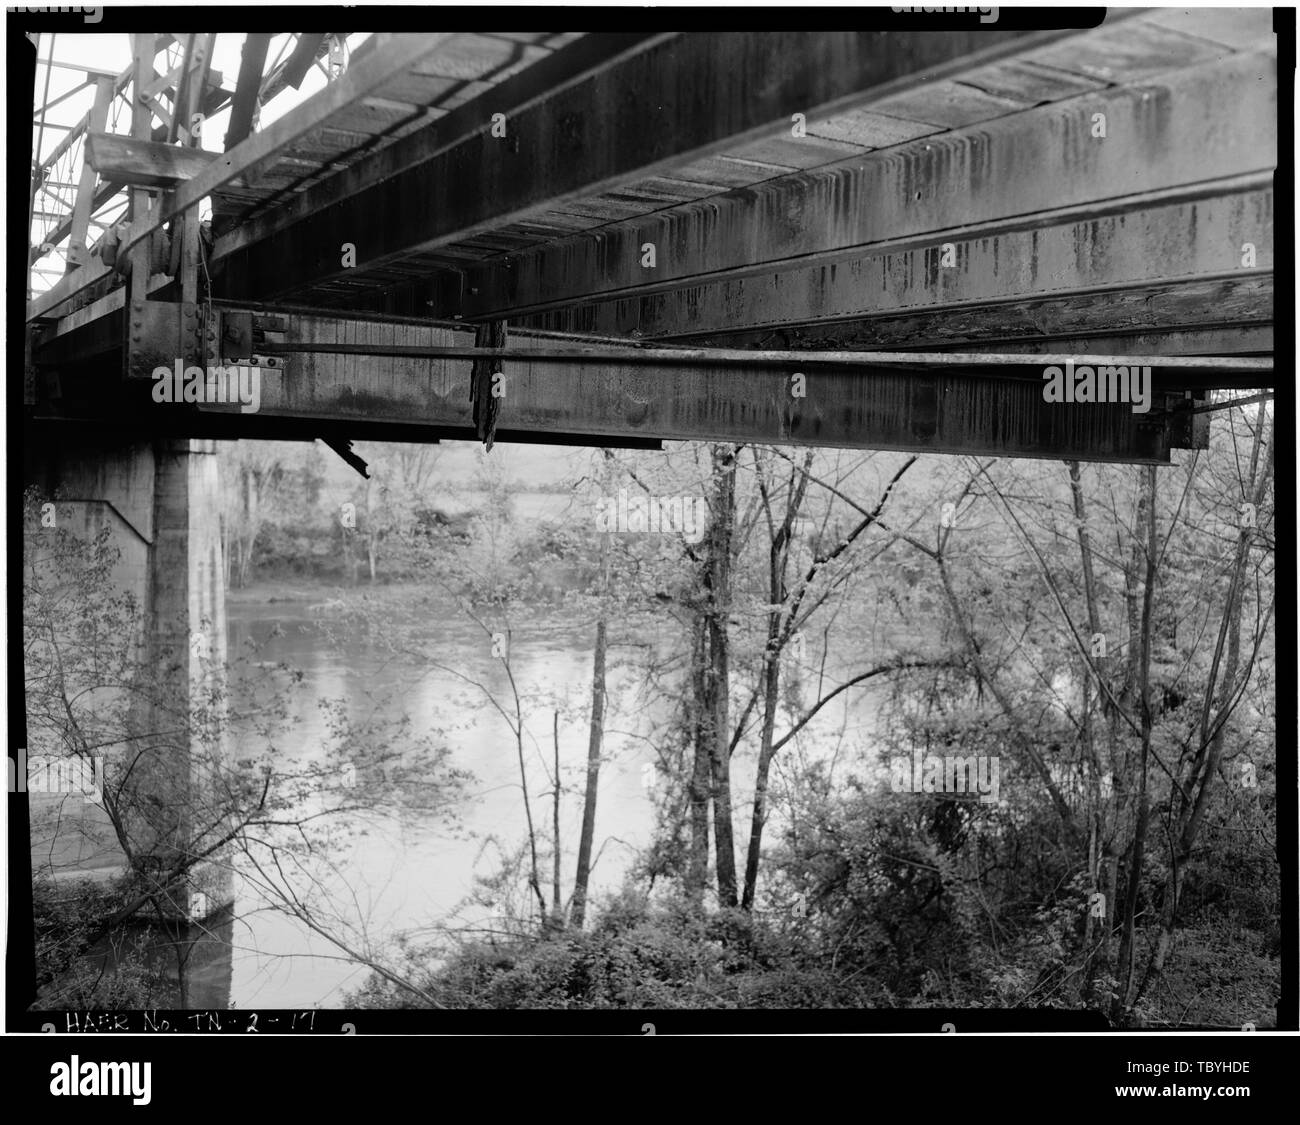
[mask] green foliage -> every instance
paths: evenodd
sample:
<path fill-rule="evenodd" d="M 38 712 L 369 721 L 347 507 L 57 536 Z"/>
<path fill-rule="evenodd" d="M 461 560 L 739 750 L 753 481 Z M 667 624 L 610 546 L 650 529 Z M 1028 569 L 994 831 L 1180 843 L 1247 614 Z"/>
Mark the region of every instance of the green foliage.
<path fill-rule="evenodd" d="M 126 888 L 115 883 L 98 883 L 90 879 L 55 882 L 41 878 L 33 884 L 36 957 L 36 976 L 39 992 L 36 1007 L 44 1009 L 100 1009 L 117 1010 L 169 1006 L 175 991 L 147 955 L 151 931 L 145 926 L 110 937 L 103 936 L 102 920 L 124 904 Z"/>
<path fill-rule="evenodd" d="M 859 1006 L 865 994 L 842 986 L 833 974 L 804 954 L 794 936 L 777 926 L 736 911 L 705 919 L 679 899 L 652 904 L 630 891 L 606 904 L 587 931 L 466 943 L 442 959 L 430 951 L 408 951 L 407 975 L 446 1006 L 460 1008 L 515 1009 L 773 1008 Z M 375 975 L 362 990 L 346 998 L 349 1005 L 367 1007 L 419 1006 L 411 994 Z"/>
<path fill-rule="evenodd" d="M 1276 992 L 1278 950 L 1271 489 L 1266 489 L 1252 536 L 1240 535 L 1238 512 L 1259 417 L 1215 417 L 1211 448 L 1162 470 L 1153 496 L 1160 555 L 1151 600 L 1149 667 L 1139 675 L 1146 562 L 1144 468 L 1084 465 L 1076 479 L 1059 463 L 923 459 L 890 497 L 882 517 L 850 545 L 847 539 L 903 457 L 820 455 L 797 521 L 776 534 L 800 464 L 777 450 L 740 458 L 724 616 L 739 826 L 760 741 L 772 622 L 798 602 L 799 651 L 782 650 L 772 721 L 781 747 L 771 775 L 757 899 L 752 911 L 722 910 L 692 887 L 689 788 L 696 729 L 686 700 L 699 657 L 690 629 L 710 612 L 700 557 L 669 536 L 598 536 L 585 501 L 626 488 L 665 496 L 704 492 L 708 447 L 593 457 L 581 500 L 555 520 L 519 516 L 521 483 L 498 458 L 479 458 L 472 489 L 448 486 L 417 447 L 375 447 L 367 483 L 317 448 L 232 455 L 227 526 L 241 575 L 295 568 L 294 575 L 341 581 L 421 581 L 421 592 L 379 591 L 351 613 L 374 640 L 427 661 L 447 659 L 422 630 L 455 600 L 490 635 L 521 601 L 585 625 L 599 608 L 643 689 L 674 713 L 647 732 L 664 780 L 655 798 L 659 822 L 633 870 L 630 890 L 592 910 L 587 931 L 539 929 L 524 879 L 524 845 L 502 844 L 502 871 L 479 882 L 477 901 L 505 931 L 404 952 L 399 974 L 451 1008 L 1093 1006 L 1112 1014 L 1128 1003 L 1116 961 L 1128 880 L 1134 870 L 1133 963 L 1143 967 L 1170 934 L 1170 959 L 1131 1015 L 1139 1022 L 1267 1022 Z M 331 741 L 364 766 L 357 773 L 418 813 L 448 814 L 465 781 L 433 743 L 418 764 L 438 780 L 423 805 L 409 797 L 419 771 L 399 769 L 409 730 L 374 731 L 330 710 Z M 916 752 L 1000 758 L 1002 797 L 991 805 L 939 793 L 894 793 L 879 772 L 882 757 Z M 1180 788 L 1207 786 L 1191 854 L 1172 864 Z M 386 1007 L 421 1004 L 417 994 L 379 973 L 349 1002 Z M 345 805 L 357 795 L 336 781 L 332 770 L 270 795 L 292 806 L 310 790 Z M 514 730 L 553 713 L 525 689 L 503 713 Z M 1201 771 L 1208 713 L 1223 717 L 1222 760 Z M 1090 911 L 1106 855 L 1119 882 L 1100 916 Z M 642 641 L 648 605 L 670 637 L 667 656 Z M 884 671 L 823 708 L 827 694 L 868 668 Z M 1151 809 L 1143 848 L 1134 853 L 1140 788 Z M 1218 641 L 1237 593 L 1241 599 L 1236 640 Z M 1096 662 L 1084 653 L 1095 629 L 1107 642 Z M 1164 931 L 1172 887 L 1181 888 L 1178 912 Z M 867 691 L 872 717 L 852 731 Z M 76 958 L 56 942 L 46 959 Z M 1135 716 L 1151 724 L 1146 748 Z"/>

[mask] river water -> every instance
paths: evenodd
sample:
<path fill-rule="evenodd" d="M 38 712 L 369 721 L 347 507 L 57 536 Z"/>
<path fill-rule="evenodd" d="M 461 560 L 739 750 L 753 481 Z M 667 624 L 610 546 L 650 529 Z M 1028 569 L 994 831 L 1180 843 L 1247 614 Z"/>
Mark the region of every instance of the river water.
<path fill-rule="evenodd" d="M 289 753 L 298 758 L 320 752 L 332 736 L 318 698 L 342 699 L 350 711 L 374 708 L 376 695 L 397 688 L 389 705 L 412 715 L 415 735 L 439 730 L 456 766 L 473 773 L 459 825 L 451 829 L 395 816 L 367 820 L 367 833 L 344 851 L 335 888 L 348 903 L 343 929 L 377 942 L 447 919 L 474 889 L 474 876 L 491 874 L 500 866 L 500 853 L 487 836 L 512 849 L 527 838 L 516 742 L 505 721 L 453 674 L 435 669 L 396 669 L 370 646 L 327 639 L 306 602 L 230 602 L 227 631 L 232 655 L 250 638 L 259 646 L 258 660 L 287 663 L 305 674 L 293 697 Z M 240 1008 L 339 1006 L 344 992 L 361 984 L 369 970 L 346 960 L 336 947 L 294 919 L 267 909 L 245 880 L 237 888 L 232 1000 Z M 564 896 L 571 894 L 586 764 L 594 629 L 567 632 L 517 632 L 511 646 L 511 666 L 520 688 L 554 695 L 566 711 L 559 728 L 561 773 L 566 791 L 561 808 Z M 642 737 L 650 716 L 625 713 L 620 704 L 637 694 L 626 670 L 610 670 L 607 729 L 626 732 L 607 736 L 600 783 L 595 841 L 599 857 L 591 881 L 592 894 L 619 888 L 637 847 L 648 842 L 654 811 L 643 768 L 656 757 Z M 451 618 L 439 623 L 439 648 L 450 654 L 445 661 L 508 700 L 509 686 L 502 662 L 492 657 L 476 624 Z M 533 816 L 540 835 L 550 836 L 552 810 L 546 766 L 552 760 L 552 710 L 524 715 L 532 736 L 525 754 Z M 548 901 L 550 864 L 542 870 Z M 475 921 L 474 910 L 456 916 Z"/>
<path fill-rule="evenodd" d="M 397 668 L 367 644 L 327 638 L 308 601 L 256 602 L 240 596 L 228 604 L 229 651 L 233 655 L 252 639 L 260 661 L 285 662 L 305 674 L 293 695 L 289 745 L 277 749 L 298 759 L 321 754 L 333 736 L 317 699 L 340 699 L 356 714 L 375 707 L 375 694 L 396 689 L 387 706 L 412 715 L 415 735 L 437 731 L 455 766 L 473 773 L 457 828 L 394 815 L 367 820 L 366 832 L 347 843 L 326 888 L 339 910 L 329 927 L 346 934 L 353 948 L 380 948 L 401 934 L 418 941 L 436 923 L 482 924 L 490 912 L 464 905 L 478 877 L 499 871 L 501 853 L 489 838 L 512 850 L 527 839 L 516 743 L 506 722 L 452 673 L 434 668 Z M 571 895 L 585 778 L 594 636 L 592 621 L 566 628 L 518 629 L 511 643 L 511 666 L 521 691 L 539 692 L 547 703 L 525 717 L 531 736 L 525 756 L 534 821 L 540 837 L 550 838 L 552 813 L 547 766 L 552 758 L 552 693 L 564 712 L 558 733 L 564 793 L 561 815 L 563 896 Z M 299 921 L 267 908 L 248 880 L 237 878 L 231 999 L 236 1008 L 341 1007 L 345 991 L 361 986 L 369 972 Z M 617 646 L 610 653 L 604 760 L 600 777 L 591 895 L 618 890 L 639 848 L 650 842 L 654 815 L 652 785 L 657 756 L 645 735 L 668 714 L 647 712 L 638 675 L 618 661 Z M 453 610 L 431 625 L 446 663 L 508 700 L 509 687 L 503 664 L 492 656 L 477 625 Z M 799 756 L 833 753 L 860 739 L 872 722 L 864 694 L 848 693 L 800 737 Z M 753 779 L 747 754 L 732 759 L 738 863 L 743 863 Z M 676 640 L 673 623 L 665 621 L 661 636 L 632 638 L 663 649 Z M 544 891 L 550 901 L 550 866 L 542 868 Z M 780 822 L 770 820 L 767 839 L 772 840 Z M 620 640 L 617 627 L 611 627 L 611 646 Z M 774 785 L 785 763 L 779 758 Z"/>

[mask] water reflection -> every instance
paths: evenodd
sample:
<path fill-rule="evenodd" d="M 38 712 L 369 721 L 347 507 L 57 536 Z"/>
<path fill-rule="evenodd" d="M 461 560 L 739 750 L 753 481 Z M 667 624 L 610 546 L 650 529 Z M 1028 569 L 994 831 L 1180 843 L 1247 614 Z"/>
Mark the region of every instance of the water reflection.
<path fill-rule="evenodd" d="M 446 669 L 395 665 L 362 643 L 330 644 L 304 603 L 242 604 L 232 601 L 227 610 L 231 656 L 250 638 L 259 645 L 258 660 L 290 663 L 306 674 L 293 696 L 290 744 L 276 750 L 301 761 L 325 754 L 333 736 L 318 698 L 344 699 L 350 712 L 368 713 L 391 691 L 391 711 L 410 713 L 415 737 L 441 731 L 455 766 L 474 774 L 458 831 L 396 815 L 366 818 L 366 834 L 352 840 L 325 889 L 330 899 L 347 907 L 337 922 L 361 943 L 417 932 L 447 919 L 474 889 L 474 877 L 495 872 L 501 852 L 486 840 L 494 836 L 502 848 L 515 848 L 526 836 L 516 743 L 508 726 L 472 687 Z M 302 923 L 267 907 L 246 877 L 237 884 L 231 1000 L 239 1007 L 338 1006 L 344 991 L 360 986 L 368 972 Z M 591 676 L 591 636 L 541 632 L 512 638 L 511 665 L 520 689 L 555 696 L 563 713 L 559 727 L 561 774 L 566 788 L 560 819 L 566 897 L 570 893 L 580 824 L 588 738 L 586 722 Z M 609 729 L 627 733 L 607 737 L 601 778 L 595 840 L 601 856 L 592 877 L 592 893 L 618 888 L 632 858 L 632 847 L 647 843 L 654 813 L 641 768 L 656 757 L 642 737 L 652 716 L 620 713 L 619 701 L 635 694 L 628 672 L 611 670 Z M 438 627 L 445 663 L 507 700 L 510 688 L 502 661 L 493 658 L 476 626 L 467 621 Z M 535 823 L 550 834 L 549 780 L 542 761 L 551 762 L 551 704 L 525 712 L 526 724 L 537 743 L 525 742 L 525 761 Z"/>
<path fill-rule="evenodd" d="M 306 673 L 293 699 L 291 738 L 276 751 L 304 762 L 328 753 L 333 735 L 318 698 L 342 698 L 351 714 L 368 714 L 391 692 L 388 711 L 412 716 L 414 737 L 433 734 L 450 749 L 452 766 L 474 774 L 456 831 L 430 818 L 392 813 L 368 817 L 322 886 L 339 909 L 331 924 L 348 935 L 353 950 L 377 946 L 404 934 L 418 939 L 437 924 L 482 925 L 489 913 L 482 907 L 460 909 L 475 888 L 475 877 L 496 874 L 503 853 L 525 843 L 526 828 L 516 743 L 508 724 L 462 676 L 482 684 L 504 702 L 512 698 L 504 664 L 493 656 L 480 627 L 451 608 L 442 616 L 424 607 L 444 667 L 394 662 L 361 642 L 330 643 L 306 603 L 251 604 L 235 597 L 227 608 L 232 658 L 251 637 L 260 647 L 258 660 L 287 663 Z M 511 641 L 511 669 L 525 701 L 525 762 L 540 850 L 550 837 L 549 765 L 552 760 L 552 710 L 560 708 L 560 762 L 564 791 L 561 818 L 563 896 L 571 895 L 585 784 L 594 622 L 581 622 L 578 629 L 539 625 L 516 628 Z M 610 660 L 604 751 L 595 834 L 597 861 L 590 884 L 592 898 L 619 888 L 638 850 L 650 844 L 654 817 L 653 793 L 646 786 L 658 757 L 647 735 L 667 719 L 672 700 L 646 706 L 643 675 Z M 338 1007 L 345 992 L 361 986 L 370 971 L 298 921 L 267 907 L 246 878 L 237 883 L 232 998 L 237 1007 Z M 778 840 L 785 823 L 783 802 L 775 796 L 797 785 L 798 770 L 820 758 L 834 783 L 848 771 L 860 773 L 878 723 L 875 685 L 844 693 L 811 722 L 774 762 L 766 841 Z M 862 652 L 829 653 L 815 675 L 787 689 L 806 706 L 855 669 Z M 754 779 L 752 754 L 737 754 L 732 761 L 733 821 L 739 848 L 748 835 Z M 634 638 L 652 644 L 661 659 L 679 637 L 667 620 L 659 636 Z M 550 866 L 546 862 L 542 878 L 548 900 Z"/>

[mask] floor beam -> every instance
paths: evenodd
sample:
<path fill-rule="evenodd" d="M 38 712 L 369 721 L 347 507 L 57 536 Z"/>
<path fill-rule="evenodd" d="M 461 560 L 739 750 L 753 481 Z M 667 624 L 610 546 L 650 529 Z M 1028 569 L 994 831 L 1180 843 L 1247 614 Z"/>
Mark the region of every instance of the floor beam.
<path fill-rule="evenodd" d="M 897 342 L 886 325 L 908 319 L 952 317 L 957 339 L 987 331 L 1002 335 L 1001 310 L 1031 304 L 1042 314 L 1033 322 L 1040 333 L 1051 334 L 1062 324 L 1103 329 L 1125 322 L 1114 318 L 1124 290 L 1188 287 L 1185 317 L 1224 317 L 1214 306 L 1190 307 L 1197 292 L 1217 301 L 1224 282 L 1261 292 L 1261 280 L 1272 281 L 1274 204 L 1272 189 L 1249 176 L 1179 191 L 1177 200 L 1126 199 L 1059 222 L 1040 215 L 1034 224 L 1018 230 L 1003 224 L 938 232 L 919 239 L 896 238 L 862 256 L 827 264 L 792 263 L 782 270 L 712 281 L 668 291 L 582 304 L 535 315 L 527 323 L 545 329 L 657 338 L 683 338 L 852 319 L 884 326 L 877 346 Z M 1272 319 L 1270 284 L 1265 308 L 1255 307 L 1246 319 Z"/>
<path fill-rule="evenodd" d="M 219 319 L 200 327 L 211 363 L 243 363 L 252 400 L 201 404 L 153 394 L 167 383 L 157 375 L 186 365 L 195 307 L 146 301 L 144 309 L 128 309 L 133 327 L 124 383 L 103 379 L 102 364 L 63 379 L 63 398 L 94 411 L 96 394 L 109 409 L 175 429 L 187 418 L 216 414 L 230 427 L 265 427 L 269 418 L 345 431 L 349 426 L 422 427 L 418 432 L 469 438 L 474 434 L 468 390 L 473 360 L 488 356 L 501 373 L 499 430 L 522 439 L 567 440 L 574 434 L 619 441 L 707 440 L 1113 461 L 1166 461 L 1171 448 L 1198 445 L 1203 436 L 1186 413 L 1207 387 L 1261 388 L 1273 385 L 1272 358 L 818 352 L 588 346 L 512 331 L 507 349 L 475 349 L 473 331 L 420 322 L 331 317 L 317 313 L 219 306 Z M 1048 401 L 1044 392 L 1047 367 L 1067 364 L 1150 368 L 1134 402 L 1078 403 Z"/>
<path fill-rule="evenodd" d="M 338 250 L 345 242 L 355 246 L 355 269 L 375 267 L 404 254 L 428 251 L 540 213 L 584 194 L 597 194 L 749 140 L 790 133 L 792 114 L 830 113 L 1072 34 L 1068 32 L 953 31 L 941 36 L 926 33 L 824 32 L 694 34 L 659 43 L 580 83 L 521 110 L 508 121 L 506 137 L 491 137 L 485 107 L 481 130 L 451 150 L 310 215 L 274 237 L 232 253 L 226 260 L 222 294 L 235 299 L 269 299 L 346 275 Z"/>
<path fill-rule="evenodd" d="M 1033 245 L 1039 226 L 1057 226 L 1056 238 L 1073 238 L 1075 226 L 1162 202 L 1145 194 L 1181 192 L 1189 204 L 1217 193 L 1231 177 L 1268 177 L 1277 164 L 1276 55 L 1257 51 L 1161 76 L 1147 83 L 1088 94 L 965 129 L 940 134 L 577 235 L 530 250 L 467 266 L 463 302 L 455 312 L 469 319 L 526 315 L 583 302 L 620 299 L 796 269 L 816 271 L 871 254 L 908 250 L 929 268 L 911 269 L 914 277 L 937 275 L 942 246 L 949 242 L 991 239 L 995 235 Z M 1244 241 L 1265 246 L 1264 212 L 1254 196 L 1240 243 L 1218 247 L 1220 270 L 1239 265 Z M 981 272 L 963 271 L 977 282 L 993 273 L 993 242 Z M 643 265 L 646 244 L 657 248 L 652 269 Z M 1016 261 L 1026 264 L 1032 256 L 1021 248 Z M 1206 184 L 1209 170 L 1219 182 Z"/>

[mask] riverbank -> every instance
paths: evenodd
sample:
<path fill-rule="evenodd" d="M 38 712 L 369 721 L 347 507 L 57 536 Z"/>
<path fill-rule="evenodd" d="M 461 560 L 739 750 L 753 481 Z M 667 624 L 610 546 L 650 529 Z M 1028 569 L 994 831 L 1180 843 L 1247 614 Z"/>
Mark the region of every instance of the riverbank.
<path fill-rule="evenodd" d="M 266 580 L 252 583 L 247 586 L 226 588 L 227 605 L 252 605 L 296 603 L 310 603 L 318 601 L 324 596 L 340 596 L 359 587 L 344 587 L 332 583 L 297 580 Z"/>
<path fill-rule="evenodd" d="M 467 627 L 476 627 L 466 611 L 466 601 L 454 592 L 434 583 L 407 580 L 372 584 L 364 582 L 354 586 L 321 581 L 269 579 L 226 591 L 227 609 L 240 617 L 267 606 L 273 615 L 325 617 L 345 612 L 363 603 L 376 610 L 428 616 L 443 621 L 461 620 Z M 589 644 L 595 620 L 594 612 L 572 599 L 537 596 L 515 598 L 504 607 L 490 604 L 474 604 L 470 607 L 477 618 L 494 626 L 507 623 L 528 633 Z"/>

